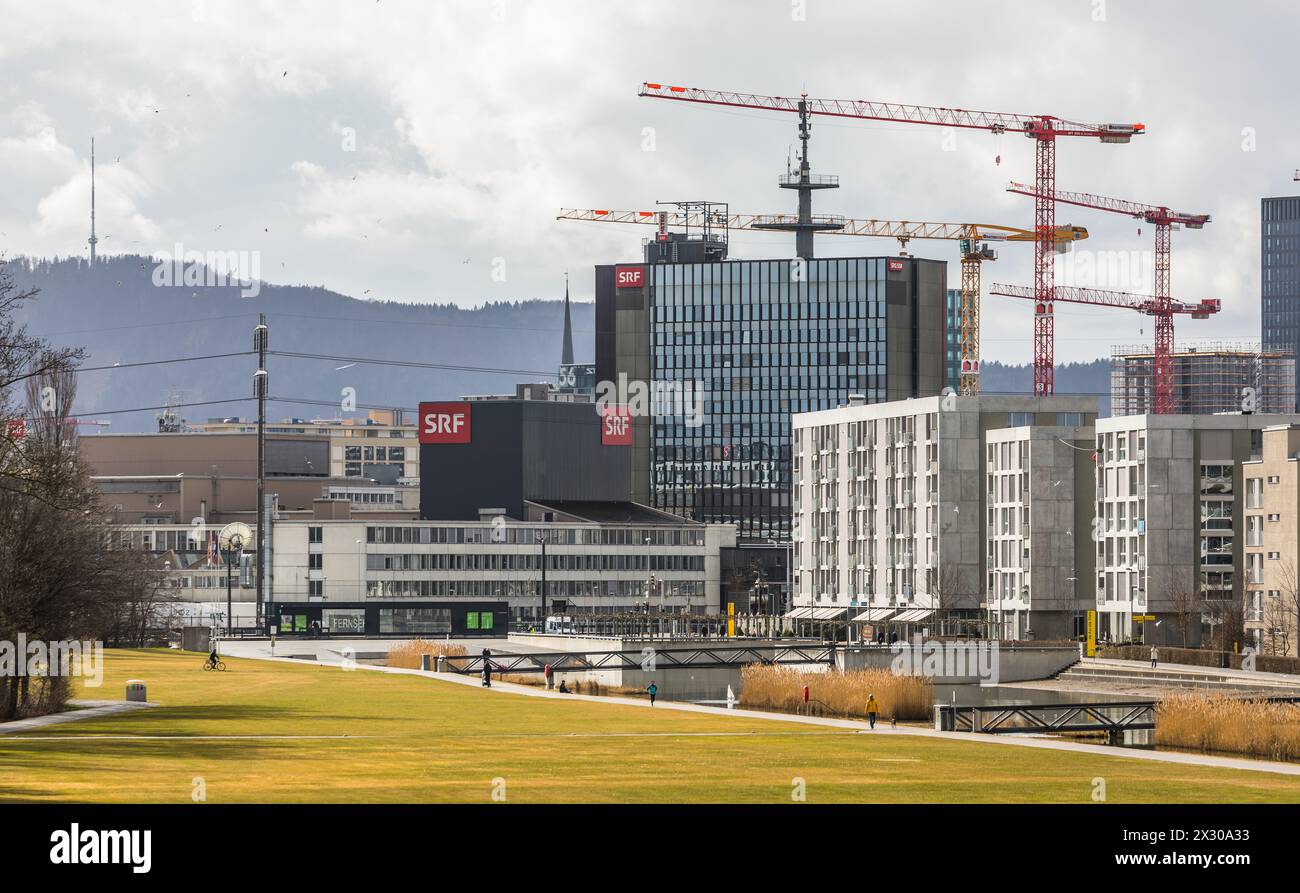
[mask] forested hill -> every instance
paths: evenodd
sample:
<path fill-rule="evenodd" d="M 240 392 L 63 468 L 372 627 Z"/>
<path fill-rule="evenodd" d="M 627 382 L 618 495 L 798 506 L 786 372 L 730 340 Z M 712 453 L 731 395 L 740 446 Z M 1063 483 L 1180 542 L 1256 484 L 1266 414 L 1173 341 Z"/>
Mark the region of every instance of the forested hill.
<path fill-rule="evenodd" d="M 563 297 L 491 303 L 470 310 L 447 304 L 415 304 L 355 299 L 320 287 L 263 285 L 255 297 L 241 297 L 239 285 L 155 286 L 155 260 L 136 256 L 101 258 L 93 268 L 84 260 L 10 260 L 8 267 L 18 287 L 36 286 L 41 294 L 18 314 L 34 332 L 57 344 L 86 347 L 85 368 L 250 350 L 258 313 L 267 313 L 272 350 L 436 364 L 467 368 L 444 370 L 271 356 L 268 363 L 273 396 L 330 402 L 330 406 L 273 402 L 268 413 L 271 418 L 335 416 L 344 388 L 355 388 L 357 404 L 413 407 L 421 400 L 454 399 L 462 395 L 513 392 L 516 381 L 554 380 L 561 355 Z M 83 414 L 165 404 L 170 391 L 179 390 L 188 404 L 250 396 L 256 357 L 242 357 L 86 372 L 79 376 L 77 411 Z M 594 355 L 594 315 L 591 303 L 573 303 L 575 360 L 591 361 Z M 255 415 L 255 404 L 249 401 L 189 407 L 181 411 L 188 420 Z M 108 431 L 144 431 L 155 427 L 154 410 L 102 416 L 113 423 Z"/>

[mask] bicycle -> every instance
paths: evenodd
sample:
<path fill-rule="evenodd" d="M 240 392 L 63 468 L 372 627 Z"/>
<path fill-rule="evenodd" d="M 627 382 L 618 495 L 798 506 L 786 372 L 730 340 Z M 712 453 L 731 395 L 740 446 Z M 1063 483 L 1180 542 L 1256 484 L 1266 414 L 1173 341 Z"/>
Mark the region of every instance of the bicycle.
<path fill-rule="evenodd" d="M 220 672 L 224 672 L 227 668 L 223 660 L 218 659 L 214 661 L 210 659 L 203 663 L 203 670 L 207 671 L 212 670 Z"/>

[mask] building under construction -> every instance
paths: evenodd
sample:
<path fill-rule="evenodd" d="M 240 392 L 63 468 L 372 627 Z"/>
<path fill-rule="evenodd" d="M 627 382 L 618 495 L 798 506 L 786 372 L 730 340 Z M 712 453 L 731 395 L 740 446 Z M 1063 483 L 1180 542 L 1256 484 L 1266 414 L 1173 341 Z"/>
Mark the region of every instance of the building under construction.
<path fill-rule="evenodd" d="M 1257 342 L 1199 342 L 1177 346 L 1171 357 L 1174 411 L 1181 414 L 1252 413 L 1290 413 L 1295 411 L 1295 393 L 1296 369 L 1294 352 L 1285 350 L 1262 350 Z M 1139 415 L 1153 412 L 1153 351 L 1150 345 L 1112 347 L 1111 410 L 1113 416 Z"/>

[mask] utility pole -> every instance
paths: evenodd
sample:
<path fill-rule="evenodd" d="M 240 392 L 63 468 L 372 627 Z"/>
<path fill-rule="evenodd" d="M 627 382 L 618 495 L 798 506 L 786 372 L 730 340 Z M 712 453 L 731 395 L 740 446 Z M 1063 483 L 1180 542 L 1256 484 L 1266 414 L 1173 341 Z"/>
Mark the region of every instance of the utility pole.
<path fill-rule="evenodd" d="M 256 605 L 257 621 L 260 628 L 265 628 L 266 622 L 264 598 L 265 554 L 265 545 L 267 537 L 265 505 L 265 421 L 266 400 L 268 392 L 268 374 L 266 370 L 266 357 L 268 346 L 268 329 L 265 314 L 259 314 L 259 323 L 254 332 L 254 348 L 258 354 L 258 366 L 254 376 L 254 394 L 258 403 L 258 416 L 256 441 L 257 491 L 256 538 Z"/>

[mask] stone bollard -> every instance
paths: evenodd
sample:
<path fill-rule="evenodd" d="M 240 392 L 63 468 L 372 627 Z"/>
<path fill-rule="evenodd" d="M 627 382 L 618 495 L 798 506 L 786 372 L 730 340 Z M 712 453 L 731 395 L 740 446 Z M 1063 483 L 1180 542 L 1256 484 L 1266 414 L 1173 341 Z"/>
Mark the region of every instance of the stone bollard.
<path fill-rule="evenodd" d="M 128 680 L 126 684 L 125 699 L 129 702 L 146 702 L 147 698 L 146 683 L 141 680 Z"/>
<path fill-rule="evenodd" d="M 437 655 L 437 672 L 442 673 L 446 673 L 446 657 L 443 655 Z"/>

